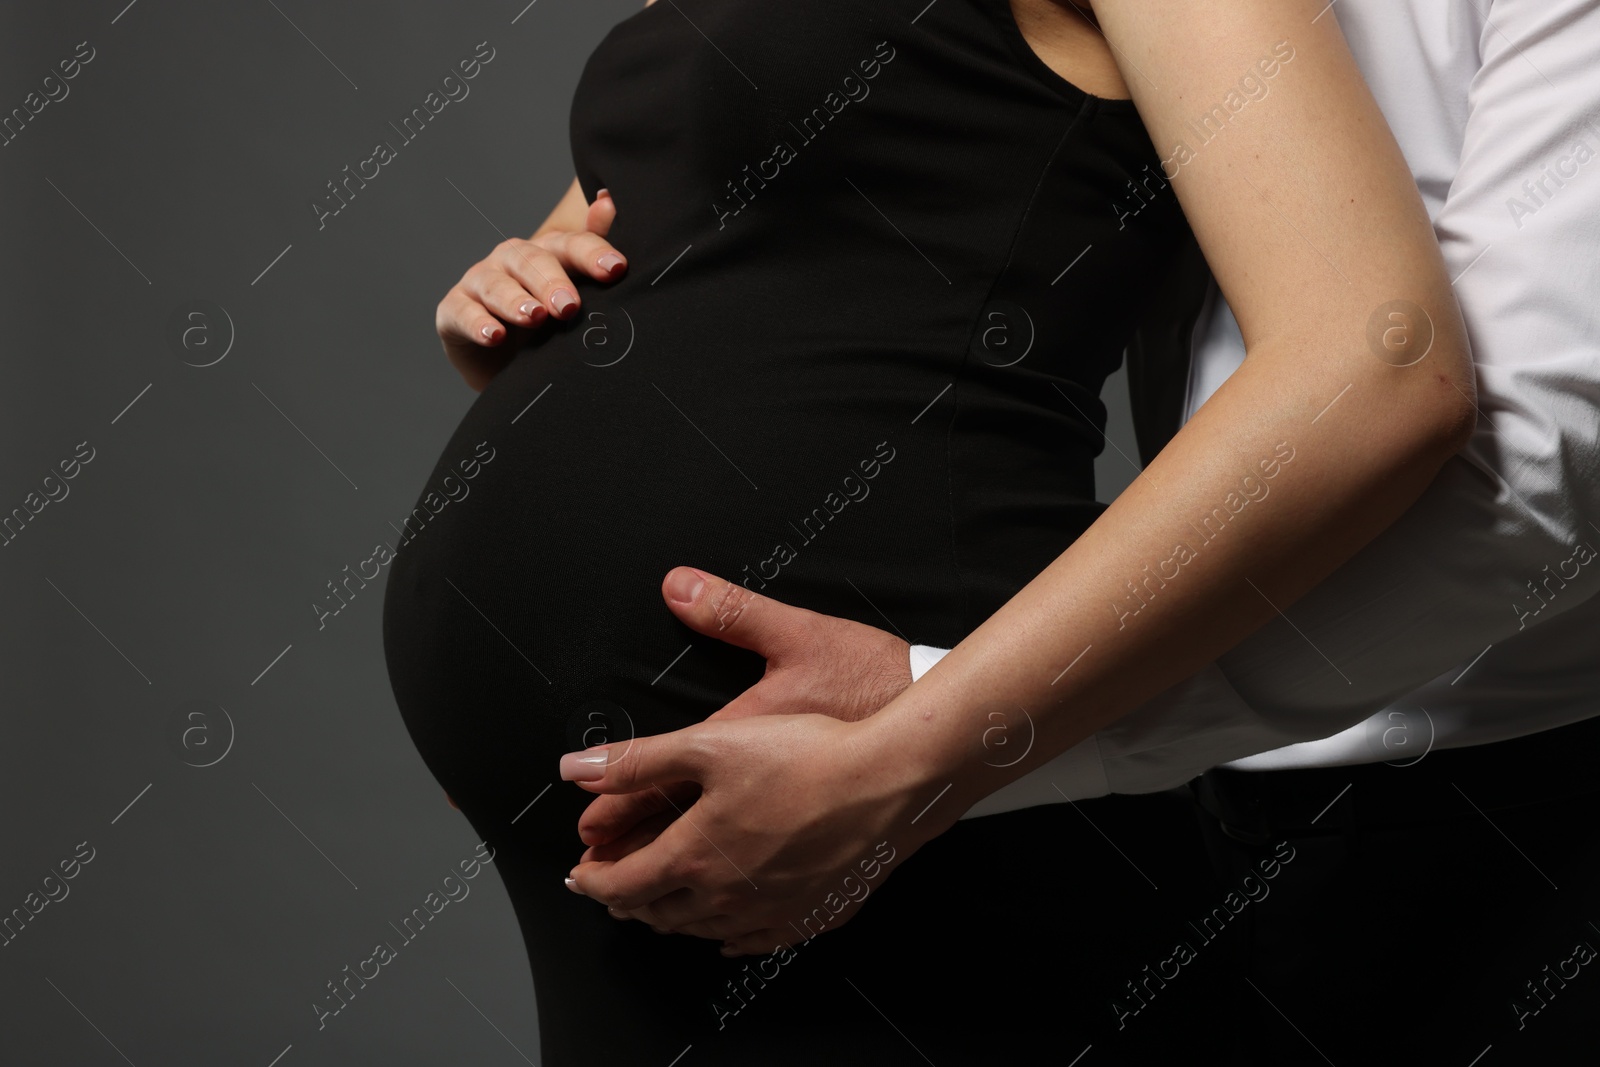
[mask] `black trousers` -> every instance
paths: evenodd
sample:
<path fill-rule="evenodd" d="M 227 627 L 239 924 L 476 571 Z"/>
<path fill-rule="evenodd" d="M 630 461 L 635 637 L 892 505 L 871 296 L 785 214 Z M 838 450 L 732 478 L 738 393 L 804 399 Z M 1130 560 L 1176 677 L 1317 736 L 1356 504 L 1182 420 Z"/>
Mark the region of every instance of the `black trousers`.
<path fill-rule="evenodd" d="M 714 941 L 655 933 L 641 923 L 613 921 L 600 904 L 567 891 L 560 881 L 578 848 L 566 847 L 558 864 L 536 832 L 519 841 L 521 829 L 464 802 L 463 810 L 497 851 L 493 868 L 505 881 L 526 942 L 538 1001 L 543 1066 L 745 1067 L 837 1065 L 979 1067 L 1005 1062 L 1066 1064 L 1094 1045 L 1082 1063 L 1106 1063 L 1101 1047 L 1118 1038 L 1117 1062 L 1150 1063 L 1170 1048 L 1195 1049 L 1194 1036 L 1209 1029 L 1207 998 L 1165 997 L 1163 1022 L 1119 1032 L 1118 1008 L 1129 982 L 1170 952 L 1172 938 L 1202 906 L 1216 898 L 1196 807 L 1185 791 L 1045 806 L 962 822 L 873 882 L 863 911 L 843 927 L 829 927 L 784 955 L 723 959 Z M 569 826 L 588 795 L 562 782 L 538 804 Z M 1187 969 L 1184 980 L 1197 989 L 1222 974 L 1222 953 L 1213 949 Z"/>
<path fill-rule="evenodd" d="M 1596 722 L 1478 749 L 1432 752 L 1418 764 L 1252 774 L 1214 770 L 1182 790 L 1047 806 L 965 821 L 908 858 L 897 858 L 858 917 L 779 957 L 722 959 L 712 941 L 656 934 L 637 922 L 619 923 L 559 882 L 575 846 L 553 851 L 530 817 L 514 825 L 474 803 L 462 808 L 498 852 L 494 868 L 508 884 L 535 975 L 544 1065 L 987 1065 L 1005 1062 L 1097 1065 L 1205 1061 L 1238 1064 L 1474 1064 L 1560 1064 L 1592 1060 L 1600 998 L 1600 794 L 1588 769 L 1600 732 Z M 540 821 L 570 828 L 588 795 L 559 782 Z"/>
<path fill-rule="evenodd" d="M 1593 768 L 1600 746 L 1600 719 L 1530 737 L 1476 748 L 1433 752 L 1414 764 L 1249 773 L 1213 770 L 1193 784 L 1217 878 L 1235 887 L 1274 859 L 1280 866 L 1269 893 L 1241 909 L 1235 921 L 1238 1002 L 1218 1020 L 1252 1035 L 1244 1062 L 1268 1064 L 1555 1064 L 1593 1062 L 1600 1045 L 1600 782 Z"/>

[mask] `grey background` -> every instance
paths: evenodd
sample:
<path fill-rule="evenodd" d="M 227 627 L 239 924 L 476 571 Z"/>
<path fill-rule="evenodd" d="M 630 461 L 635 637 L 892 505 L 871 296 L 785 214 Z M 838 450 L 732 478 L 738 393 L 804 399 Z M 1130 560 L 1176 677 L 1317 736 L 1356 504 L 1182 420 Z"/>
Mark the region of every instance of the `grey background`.
<path fill-rule="evenodd" d="M 248 0 L 99 0 L 0 7 L 0 112 L 9 113 L 85 39 L 97 54 L 0 154 L 5 339 L 0 513 L 10 513 L 86 440 L 95 456 L 0 554 L 6 700 L 0 720 L 0 915 L 11 914 L 82 841 L 95 856 L 0 954 L 0 1017 L 6 1061 L 33 1064 L 537 1063 L 537 1025 L 522 944 L 504 891 L 490 867 L 321 1031 L 312 1005 L 346 964 L 354 966 L 478 844 L 417 757 L 391 699 L 380 642 L 381 576 L 320 630 L 310 604 L 394 530 L 473 395 L 444 359 L 432 326 L 437 300 L 504 235 L 532 233 L 573 178 L 566 127 L 572 88 L 593 45 L 643 0 L 486 0 L 449 4 Z M 309 203 L 346 164 L 355 165 L 482 40 L 497 53 L 470 86 L 320 231 Z M 1134 447 L 1121 374 L 1107 388 L 1112 443 L 1096 467 L 1106 501 L 1132 480 Z M 225 309 L 185 354 L 170 323 L 200 299 Z"/>

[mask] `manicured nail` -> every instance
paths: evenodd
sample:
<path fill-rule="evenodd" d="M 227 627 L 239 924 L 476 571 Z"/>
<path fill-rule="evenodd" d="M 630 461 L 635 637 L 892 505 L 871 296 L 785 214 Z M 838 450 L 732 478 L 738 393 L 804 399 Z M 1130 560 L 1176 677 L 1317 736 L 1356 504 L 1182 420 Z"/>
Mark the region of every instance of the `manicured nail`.
<path fill-rule="evenodd" d="M 607 913 L 613 918 L 620 921 L 630 921 L 632 917 L 625 912 L 613 906 L 607 906 Z"/>
<path fill-rule="evenodd" d="M 613 252 L 609 252 L 597 259 L 598 265 L 603 271 L 611 272 L 615 270 L 624 263 L 623 257 Z"/>
<path fill-rule="evenodd" d="M 667 593 L 670 599 L 685 604 L 690 604 L 705 583 L 699 573 L 690 568 L 680 567 L 673 571 L 667 582 Z"/>
<path fill-rule="evenodd" d="M 577 300 L 571 292 L 565 289 L 557 289 L 550 295 L 550 303 L 557 317 L 564 316 L 568 309 L 577 305 Z"/>
<path fill-rule="evenodd" d="M 596 199 L 603 198 L 601 197 L 609 198 L 610 196 L 609 190 L 605 188 L 600 188 L 596 194 Z"/>
<path fill-rule="evenodd" d="M 743 954 L 730 944 L 724 943 L 719 950 L 720 954 L 726 957 L 736 957 Z"/>
<path fill-rule="evenodd" d="M 576 893 L 581 893 L 577 886 L 576 880 L 569 876 L 563 879 L 566 887 Z"/>
<path fill-rule="evenodd" d="M 561 757 L 559 767 L 561 779 L 569 781 L 592 781 L 600 779 L 605 776 L 609 750 L 604 748 L 565 754 Z"/>
<path fill-rule="evenodd" d="M 535 300 L 530 299 L 519 306 L 519 311 L 523 314 L 530 317 L 534 316 L 536 312 L 542 308 L 542 305 Z"/>
<path fill-rule="evenodd" d="M 497 327 L 493 324 L 484 324 L 480 330 L 481 335 L 487 340 L 494 340 L 498 333 Z"/>

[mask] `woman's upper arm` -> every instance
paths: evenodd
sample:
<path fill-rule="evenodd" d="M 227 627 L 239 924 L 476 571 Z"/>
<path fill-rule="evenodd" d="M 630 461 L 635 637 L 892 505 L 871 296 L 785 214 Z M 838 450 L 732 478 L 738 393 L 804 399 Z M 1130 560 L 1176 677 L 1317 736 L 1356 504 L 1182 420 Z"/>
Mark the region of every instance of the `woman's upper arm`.
<path fill-rule="evenodd" d="M 1252 359 L 1283 360 L 1314 398 L 1348 383 L 1371 403 L 1408 417 L 1418 434 L 1444 434 L 1460 446 L 1472 423 L 1473 376 L 1465 331 L 1431 224 L 1406 163 L 1323 0 L 1201 0 L 1156 4 L 1130 0 L 1096 0 L 1095 10 L 1182 208 L 1237 319 Z"/>

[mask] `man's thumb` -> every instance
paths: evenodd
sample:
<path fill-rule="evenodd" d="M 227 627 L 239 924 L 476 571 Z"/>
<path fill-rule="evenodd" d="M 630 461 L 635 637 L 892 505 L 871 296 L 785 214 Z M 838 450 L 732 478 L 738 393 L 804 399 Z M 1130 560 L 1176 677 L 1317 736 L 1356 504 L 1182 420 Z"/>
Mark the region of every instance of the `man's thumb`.
<path fill-rule="evenodd" d="M 661 590 L 667 606 L 679 619 L 696 632 L 760 654 L 770 661 L 780 660 L 784 652 L 791 650 L 810 619 L 816 618 L 815 613 L 764 597 L 744 587 L 695 568 L 678 567 L 667 573 Z"/>

